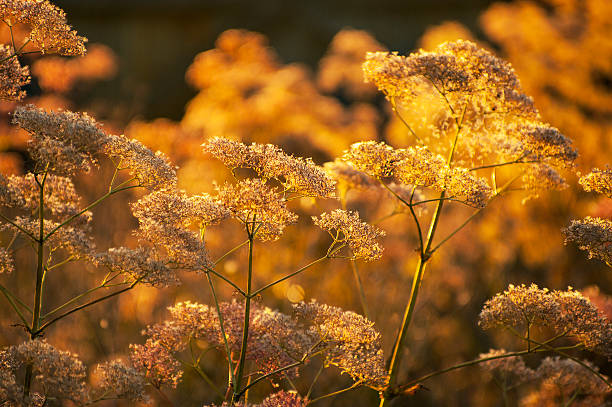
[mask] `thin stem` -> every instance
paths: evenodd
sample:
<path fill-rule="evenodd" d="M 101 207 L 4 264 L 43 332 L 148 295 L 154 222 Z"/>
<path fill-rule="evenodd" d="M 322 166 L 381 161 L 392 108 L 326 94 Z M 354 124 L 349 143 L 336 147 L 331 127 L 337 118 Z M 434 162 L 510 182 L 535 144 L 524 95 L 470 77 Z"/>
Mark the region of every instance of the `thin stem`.
<path fill-rule="evenodd" d="M 469 171 L 474 171 L 482 169 L 493 168 L 516 164 L 524 164 L 540 162 L 536 160 L 528 161 L 521 161 L 526 157 L 521 157 L 517 159 L 512 161 L 481 166 L 470 168 Z"/>
<path fill-rule="evenodd" d="M 224 259 L 245 245 L 249 243 L 249 240 L 246 240 L 240 244 L 227 252 L 214 261 L 213 264 L 215 266 Z"/>
<path fill-rule="evenodd" d="M 426 145 L 425 144 L 418 136 L 412 128 L 407 122 L 401 115 L 397 107 L 397 104 L 394 97 L 393 96 L 390 100 L 391 105 L 394 113 L 410 132 L 415 138 L 418 143 L 424 145 Z"/>
<path fill-rule="evenodd" d="M 199 365 L 199 364 L 194 363 L 193 365 L 190 365 L 198 374 L 215 392 L 222 400 L 224 396 L 224 395 L 207 374 L 203 371 Z"/>
<path fill-rule="evenodd" d="M 362 383 L 358 381 L 352 384 L 351 386 L 337 391 L 321 396 L 309 401 L 309 405 L 326 398 L 333 397 L 351 390 L 355 388 L 360 386 Z"/>
<path fill-rule="evenodd" d="M 563 407 L 569 407 L 577 397 L 580 394 L 578 393 L 580 392 L 576 391 L 569 400 L 565 403 L 564 403 Z"/>
<path fill-rule="evenodd" d="M 211 268 L 207 267 L 205 267 L 205 269 L 207 273 L 211 273 L 218 277 L 230 285 L 240 293 L 241 295 L 246 297 L 247 293 L 243 290 L 236 284 L 218 272 Z"/>
<path fill-rule="evenodd" d="M 421 246 L 421 250 L 415 274 L 413 279 L 410 298 L 406 307 L 401 327 L 396 340 L 391 359 L 389 370 L 389 383 L 388 388 L 392 390 L 395 386 L 400 365 L 403 353 L 404 344 L 407 337 L 408 328 L 414 313 L 420 287 L 424 274 L 427 263 L 431 255 L 431 248 L 435 234 L 441 216 L 446 191 L 442 191 L 433 216 L 430 225 L 424 246 Z M 464 107 L 460 121 L 456 121 L 457 125 L 457 129 L 447 161 L 447 166 L 451 166 L 454 154 L 457 144 L 467 106 L 467 102 Z M 380 407 L 385 407 L 391 396 L 387 392 L 383 392 Z M 448 107 L 452 110 L 452 105 Z"/>
<path fill-rule="evenodd" d="M 145 277 L 144 276 L 139 278 L 127 287 L 86 303 L 82 305 L 76 307 L 58 316 L 42 325 L 35 333 L 38 334 L 42 333 L 47 327 L 68 316 L 76 312 L 106 300 L 123 293 L 132 289 Z"/>
<path fill-rule="evenodd" d="M 106 193 L 95 201 L 77 213 L 71 216 L 51 230 L 45 237 L 44 235 L 44 240 L 48 239 L 62 227 L 74 220 L 99 204 L 112 195 L 119 192 L 139 187 L 139 185 L 135 185 L 121 186 L 133 180 L 133 178 L 121 184 L 115 189 Z"/>
<path fill-rule="evenodd" d="M 367 302 L 364 290 L 360 276 L 357 264 L 355 260 L 350 260 L 351 267 L 355 281 L 357 286 L 361 304 L 364 315 L 368 320 L 371 320 L 368 310 Z"/>
<path fill-rule="evenodd" d="M 482 211 L 482 208 L 481 208 L 472 213 L 464 222 L 443 239 L 433 248 L 432 248 L 430 253 L 432 254 L 438 250 L 441 246 L 449 240 L 457 233 L 465 227 L 474 218 Z"/>
<path fill-rule="evenodd" d="M 250 320 L 250 304 L 252 296 L 251 291 L 253 267 L 254 230 L 249 230 L 248 224 L 246 227 L 249 240 L 248 269 L 247 282 L 247 295 L 245 299 L 243 330 L 242 340 L 236 378 L 236 389 L 239 388 L 243 377 L 246 360 L 246 356 L 248 344 L 248 339 Z M 235 402 L 239 400 L 241 393 L 235 391 L 232 400 Z M 254 229 L 254 225 L 251 227 Z"/>
<path fill-rule="evenodd" d="M 330 255 L 326 255 L 316 260 L 285 276 L 254 291 L 250 295 L 250 297 L 254 297 L 271 287 L 296 275 L 324 260 L 330 258 Z"/>
<path fill-rule="evenodd" d="M 309 387 L 308 391 L 305 397 L 307 399 L 309 399 L 315 384 L 318 380 L 318 379 L 325 367 L 325 365 L 326 364 L 322 363 L 312 382 Z"/>
<path fill-rule="evenodd" d="M 29 237 L 32 241 L 36 242 L 37 238 L 32 234 L 2 214 L 0 212 L 0 218 L 4 221 L 10 224 L 24 234 Z"/>
<path fill-rule="evenodd" d="M 228 378 L 228 389 L 235 387 L 236 380 L 234 374 L 234 369 L 231 352 L 228 341 L 224 326 L 224 319 L 220 309 L 218 299 L 214 285 L 209 273 L 206 273 L 207 278 L 211 291 L 215 305 L 220 326 L 220 328 L 228 361 L 228 371 L 229 369 Z"/>
<path fill-rule="evenodd" d="M 92 288 L 74 297 L 63 304 L 50 311 L 41 317 L 43 320 L 47 318 L 51 315 L 59 311 L 76 302 L 82 298 L 100 289 L 107 287 L 105 282 L 98 286 Z"/>
<path fill-rule="evenodd" d="M 546 343 L 542 343 L 528 338 L 521 337 L 522 339 L 545 348 L 567 358 L 568 358 L 579 364 L 588 370 L 596 376 L 602 381 L 610 388 L 612 389 L 612 385 L 603 375 L 593 368 L 579 359 L 567 353 L 560 350 L 562 348 L 555 348 Z"/>
<path fill-rule="evenodd" d="M 15 302 L 15 300 L 9 290 L 7 290 L 4 286 L 0 285 L 0 290 L 16 313 L 17 313 L 25 327 L 30 333 L 30 329 L 29 324 L 21 311 L 17 306 Z"/>

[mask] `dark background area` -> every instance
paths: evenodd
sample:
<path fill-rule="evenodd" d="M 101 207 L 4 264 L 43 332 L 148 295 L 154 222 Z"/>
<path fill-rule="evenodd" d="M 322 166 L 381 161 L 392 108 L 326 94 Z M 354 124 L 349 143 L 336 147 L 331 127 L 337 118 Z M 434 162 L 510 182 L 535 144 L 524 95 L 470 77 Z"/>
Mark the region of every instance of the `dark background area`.
<path fill-rule="evenodd" d="M 458 20 L 477 32 L 477 17 L 493 1 L 477 0 L 429 0 L 331 1 L 327 0 L 299 1 L 273 0 L 262 1 L 238 0 L 62 0 L 55 3 L 66 11 L 69 23 L 92 43 L 99 42 L 111 47 L 119 58 L 119 74 L 113 81 L 101 84 L 90 90 L 100 99 L 112 102 L 113 110 L 107 113 L 108 117 L 125 123 L 134 118 L 149 120 L 160 116 L 177 120 L 182 117 L 185 104 L 196 92 L 185 83 L 184 73 L 196 54 L 214 47 L 214 41 L 221 32 L 231 28 L 244 28 L 265 34 L 283 62 L 300 62 L 315 68 L 333 36 L 344 27 L 367 30 L 392 50 L 407 53 L 415 48 L 417 40 L 427 27 L 448 20 Z"/>

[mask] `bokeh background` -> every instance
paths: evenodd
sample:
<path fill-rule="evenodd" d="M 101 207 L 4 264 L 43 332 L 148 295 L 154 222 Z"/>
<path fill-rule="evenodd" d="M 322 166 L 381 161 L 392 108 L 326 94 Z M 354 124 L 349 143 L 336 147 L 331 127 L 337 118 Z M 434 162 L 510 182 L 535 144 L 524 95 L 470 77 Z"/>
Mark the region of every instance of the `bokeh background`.
<path fill-rule="evenodd" d="M 67 12 L 69 22 L 93 43 L 106 45 L 89 64 L 57 61 L 33 67 L 33 83 L 29 87 L 30 102 L 92 113 L 110 132 L 122 132 L 168 154 L 179 167 L 180 186 L 192 193 L 212 191 L 212 181 L 221 182 L 230 175 L 221 165 L 201 153 L 199 146 L 209 136 L 229 136 L 251 141 L 276 143 L 293 154 L 312 157 L 320 164 L 335 159 L 350 143 L 361 140 L 384 140 L 400 148 L 411 142 L 405 131 L 392 116 L 384 98 L 362 82 L 359 65 L 366 51 L 386 48 L 406 55 L 419 47 L 430 48 L 445 40 L 472 39 L 512 62 L 528 95 L 532 95 L 544 119 L 572 138 L 581 155 L 577 169 L 584 172 L 612 161 L 612 6 L 608 0 L 556 0 L 499 3 L 461 0 L 365 1 L 168 1 L 64 0 L 56 3 Z M 499 333 L 480 331 L 476 320 L 484 301 L 511 284 L 534 283 L 557 290 L 572 286 L 588 293 L 592 300 L 611 312 L 612 273 L 603 263 L 589 259 L 573 245 L 564 246 L 561 230 L 570 220 L 588 215 L 611 217 L 611 202 L 579 190 L 575 174 L 566 174 L 571 188 L 526 200 L 524 194 L 496 203 L 441 250 L 426 273 L 401 377 L 408 379 L 475 357 L 493 346 L 516 350 L 518 345 Z M 140 330 L 167 317 L 165 307 L 183 299 L 209 303 L 209 292 L 203 277 L 185 274 L 183 286 L 160 289 L 143 287 L 70 318 L 50 332 L 48 340 L 61 348 L 75 350 L 89 365 L 126 354 L 130 343 L 143 343 Z M 371 318 L 382 333 L 388 354 L 408 297 L 416 256 L 415 236 L 406 217 L 395 216 L 378 223 L 387 233 L 383 260 L 359 266 Z M 340 261 L 322 264 L 262 297 L 263 304 L 289 312 L 291 302 L 311 298 L 362 313 L 350 265 Z M 338 204 L 301 201 L 293 208 L 305 216 L 279 242 L 261 248 L 256 258 L 256 281 L 259 286 L 314 259 L 325 247 L 325 237 L 309 223 L 308 217 Z M 434 406 L 497 406 L 503 404 L 495 384 L 477 368 L 469 368 L 427 381 L 428 390 L 397 400 L 395 405 Z M 94 211 L 96 237 L 100 247 L 133 243 L 131 232 L 137 225 L 126 204 L 140 195 L 114 199 Z M 104 275 L 87 265 L 74 264 L 49 280 L 49 307 L 63 297 L 83 291 Z M 10 129 L 5 119 L 0 138 L 3 172 L 21 172 L 26 166 L 24 136 Z M 394 211 L 391 202 L 379 193 L 348 191 L 347 204 L 373 223 Z M 216 400 L 210 389 L 188 370 L 179 388 L 168 392 L 177 405 L 199 405 Z M 239 229 L 219 225 L 207 232 L 210 251 L 218 255 L 242 240 Z M 376 405 L 377 393 L 361 389 L 319 403 L 330 406 Z M 98 173 L 78 181 L 87 203 L 101 193 L 110 174 L 104 164 Z M 350 385 L 350 378 L 325 370 L 314 393 L 319 395 Z M 19 342 L 23 332 L 9 327 L 9 309 L 0 308 L 0 346 Z M 225 377 L 221 356 L 212 354 L 202 367 L 222 387 Z M 5 277 L 7 284 L 27 299 L 32 288 L 27 275 L 15 273 Z M 238 255 L 223 263 L 223 272 L 242 282 L 244 256 Z M 452 229 L 469 212 L 449 206 L 440 236 Z M 295 385 L 306 390 L 319 366 L 314 362 Z M 610 376 L 612 369 L 606 361 L 584 354 Z M 73 83 L 57 83 L 57 72 L 72 73 Z M 253 397 L 271 392 L 271 384 L 262 384 Z M 518 389 L 510 396 L 514 406 L 526 390 Z M 227 300 L 235 296 L 226 288 L 221 294 Z M 27 270 L 28 258 L 19 259 Z M 14 107 L 5 103 L 3 113 Z M 537 357 L 527 361 L 537 366 Z"/>

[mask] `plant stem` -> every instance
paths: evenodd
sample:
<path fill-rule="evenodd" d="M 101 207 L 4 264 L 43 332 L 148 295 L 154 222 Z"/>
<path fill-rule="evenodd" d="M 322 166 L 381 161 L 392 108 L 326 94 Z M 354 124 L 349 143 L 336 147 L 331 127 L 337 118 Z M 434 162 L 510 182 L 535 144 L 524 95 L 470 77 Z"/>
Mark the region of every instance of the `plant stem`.
<path fill-rule="evenodd" d="M 335 396 L 351 390 L 361 385 L 361 381 L 360 383 L 359 381 L 354 383 L 349 387 L 330 393 L 316 398 L 312 400 L 310 400 L 308 404 L 312 404 L 323 399 Z"/>
<path fill-rule="evenodd" d="M 366 319 L 371 320 L 368 309 L 367 302 L 364 291 L 357 264 L 355 260 L 350 260 L 351 267 L 353 274 L 358 290 L 360 300 L 363 312 Z"/>
<path fill-rule="evenodd" d="M 302 272 L 320 262 L 330 257 L 326 255 L 302 267 L 296 271 L 289 274 L 273 282 L 268 284 L 263 287 L 256 290 L 249 294 L 251 298 L 256 296 L 265 290 L 273 286 L 294 276 Z"/>
<path fill-rule="evenodd" d="M 225 348 L 228 360 L 228 382 L 228 391 L 233 388 L 236 392 L 237 388 L 235 384 L 236 382 L 234 374 L 234 369 L 231 352 L 228 341 L 224 326 L 224 321 L 223 316 L 221 312 L 218 300 L 212 279 L 209 273 L 206 273 L 207 278 L 213 297 L 219 321 L 221 333 L 223 337 L 224 343 Z"/>
<path fill-rule="evenodd" d="M 247 282 L 247 286 L 245 302 L 244 317 L 242 341 L 237 371 L 235 388 L 239 389 L 241 381 L 243 377 L 247 350 L 250 319 L 250 304 L 252 296 L 251 291 L 253 264 L 254 230 L 249 230 L 248 224 L 246 227 L 249 240 L 248 269 Z M 232 398 L 233 402 L 237 402 L 242 394 L 235 391 Z M 253 224 L 252 228 L 254 229 L 255 225 Z"/>

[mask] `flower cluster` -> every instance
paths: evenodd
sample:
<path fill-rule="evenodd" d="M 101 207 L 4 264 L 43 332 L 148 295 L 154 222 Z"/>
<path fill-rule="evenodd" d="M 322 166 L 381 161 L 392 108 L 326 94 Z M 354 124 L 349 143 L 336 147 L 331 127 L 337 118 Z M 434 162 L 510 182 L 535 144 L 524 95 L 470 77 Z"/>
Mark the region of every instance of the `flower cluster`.
<path fill-rule="evenodd" d="M 94 264 L 107 267 L 111 271 L 123 274 L 127 276 L 133 281 L 142 281 L 143 283 L 162 287 L 170 285 L 179 285 L 179 280 L 173 270 L 166 264 L 167 260 L 161 258 L 154 248 L 146 247 L 140 247 L 133 249 L 122 247 L 110 248 L 105 252 L 93 255 L 91 259 Z"/>
<path fill-rule="evenodd" d="M 308 405 L 308 400 L 298 395 L 297 393 L 289 391 L 279 391 L 268 396 L 261 403 L 253 404 L 248 404 L 248 407 L 305 407 Z M 216 405 L 206 405 L 203 407 L 247 407 L 247 405 L 243 402 L 239 401 L 231 404 L 225 402 L 218 406 Z"/>
<path fill-rule="evenodd" d="M 313 217 L 314 223 L 322 229 L 328 231 L 334 239 L 334 243 L 347 243 L 351 250 L 352 258 L 357 259 L 363 259 L 367 261 L 375 260 L 381 257 L 383 249 L 376 239 L 386 234 L 381 230 L 361 221 L 357 212 L 346 211 L 338 209 L 328 213 L 323 213 L 318 217 Z"/>
<path fill-rule="evenodd" d="M 325 347 L 325 354 L 327 363 L 338 367 L 345 373 L 349 374 L 354 380 L 376 389 L 383 389 L 387 384 L 388 380 L 380 334 L 374 328 L 374 324 L 362 316 L 350 311 L 344 311 L 337 307 L 333 307 L 313 301 L 309 303 L 301 303 L 293 305 L 298 315 L 313 324 L 311 328 L 313 335 L 317 335 Z"/>
<path fill-rule="evenodd" d="M 42 169 L 60 175 L 72 175 L 81 170 L 87 172 L 97 164 L 96 156 L 102 149 L 108 137 L 91 117 L 84 113 L 80 114 L 67 111 L 62 111 L 55 113 L 49 113 L 32 105 L 18 107 L 13 114 L 13 122 L 31 134 L 32 139 L 29 144 L 29 150 L 32 157 Z"/>
<path fill-rule="evenodd" d="M 564 231 L 566 243 L 570 242 L 574 242 L 578 244 L 580 249 L 589 252 L 589 258 L 596 258 L 605 262 L 609 265 L 612 265 L 612 221 L 600 218 L 587 217 L 580 220 L 572 220 L 571 224 Z"/>
<path fill-rule="evenodd" d="M 207 195 L 188 197 L 183 191 L 169 190 L 159 190 L 147 195 L 131 205 L 133 214 L 139 220 L 139 228 L 136 234 L 142 240 L 164 248 L 169 259 L 178 267 L 197 270 L 208 267 L 210 263 L 206 248 L 198 233 L 188 229 L 190 225 L 195 224 L 202 228 L 208 225 L 219 221 L 227 216 L 227 210 L 217 201 Z"/>
<path fill-rule="evenodd" d="M 585 406 L 605 406 L 606 397 L 610 394 L 610 390 L 603 381 L 586 368 L 573 360 L 556 357 L 547 357 L 541 363 L 536 373 L 541 380 L 540 388 L 526 396 L 520 404 L 527 407 L 568 405 Z M 598 369 L 585 360 L 584 363 L 592 369 Z"/>
<path fill-rule="evenodd" d="M 10 273 L 14 271 L 15 269 L 14 260 L 10 252 L 6 249 L 2 247 L 0 247 L 0 274 L 5 273 Z"/>
<path fill-rule="evenodd" d="M 27 85 L 30 81 L 29 68 L 21 65 L 17 57 L 13 55 L 12 48 L 4 44 L 0 44 L 0 60 L 4 62 L 0 62 L 0 98 L 10 100 L 22 100 L 26 92 L 21 90 L 21 87 Z"/>
<path fill-rule="evenodd" d="M 42 53 L 56 52 L 63 55 L 84 55 L 86 38 L 79 36 L 67 23 L 64 11 L 46 0 L 1 0 L 0 5 L 0 19 L 10 26 L 18 24 L 27 24 L 32 28 L 28 36 L 29 41 L 36 45 Z"/>
<path fill-rule="evenodd" d="M 512 327 L 537 325 L 552 328 L 558 333 L 574 337 L 577 341 L 592 351 L 608 356 L 612 355 L 612 323 L 585 297 L 580 293 L 571 289 L 564 291 L 541 289 L 533 283 L 530 287 L 524 285 L 518 286 L 510 285 L 506 291 L 497 295 L 486 302 L 480 315 L 479 324 L 483 329 L 488 329 L 498 326 L 505 326 Z"/>
<path fill-rule="evenodd" d="M 111 395 L 117 398 L 126 399 L 132 401 L 142 401 L 146 402 L 150 399 L 144 390 L 146 384 L 145 379 L 136 369 L 123 363 L 121 359 L 111 361 L 98 365 L 96 370 L 100 378 L 100 382 L 98 386 L 103 395 L 107 396 Z"/>
<path fill-rule="evenodd" d="M 55 56 L 46 57 L 35 61 L 32 65 L 32 73 L 37 79 L 37 83 L 44 91 L 48 91 L 61 93 L 69 91 L 78 82 L 99 80 L 111 77 L 116 73 L 117 65 L 116 57 L 110 48 L 100 44 L 93 44 L 88 47 L 87 54 L 83 57 L 67 59 Z"/>
<path fill-rule="evenodd" d="M 481 363 L 480 366 L 485 370 L 494 375 L 502 378 L 502 383 L 517 385 L 534 380 L 537 376 L 536 371 L 526 366 L 524 360 L 519 356 L 503 357 L 507 352 L 503 349 L 492 349 L 487 353 L 479 354 L 480 359 L 500 356 L 500 358 L 494 359 Z"/>
<path fill-rule="evenodd" d="M 590 173 L 586 175 L 581 177 L 579 180 L 580 185 L 582 185 L 585 191 L 591 192 L 595 192 L 600 193 L 605 195 L 609 198 L 612 198 L 612 169 L 608 168 L 601 170 L 597 168 L 592 169 Z"/>
<path fill-rule="evenodd" d="M 446 191 L 449 196 L 464 196 L 467 204 L 480 208 L 485 207 L 493 194 L 491 187 L 485 181 L 466 169 L 458 167 L 450 168 L 441 156 L 432 153 L 425 147 L 410 147 L 403 149 L 395 149 L 382 142 L 378 143 L 369 141 L 352 144 L 350 149 L 346 151 L 342 159 L 356 169 L 377 178 L 392 177 L 404 184 L 430 188 L 439 192 Z"/>
<path fill-rule="evenodd" d="M 140 345 L 136 344 L 130 345 L 130 361 L 135 370 L 156 388 L 160 388 L 163 386 L 169 386 L 176 388 L 183 374 L 180 363 L 172 356 L 171 352 L 158 341 L 151 340 L 147 340 L 144 345 Z"/>
<path fill-rule="evenodd" d="M 172 188 L 176 186 L 176 169 L 170 165 L 168 158 L 161 151 L 153 152 L 138 141 L 134 139 L 129 139 L 124 136 L 110 135 L 104 148 L 104 152 L 110 157 L 118 161 L 118 169 L 128 169 L 130 174 L 137 179 L 139 185 L 151 189 Z"/>
<path fill-rule="evenodd" d="M 304 329 L 293 319 L 289 316 L 254 303 L 250 311 L 249 335 L 246 358 L 252 361 L 258 366 L 260 373 L 265 374 L 288 365 L 303 357 L 315 343 L 315 337 Z M 223 350 L 224 340 L 218 315 L 214 307 L 185 301 L 169 308 L 173 318 L 162 323 L 149 327 L 146 331 L 153 343 L 161 344 L 164 348 L 176 352 L 184 350 L 191 339 L 201 339 Z M 244 305 L 235 301 L 219 303 L 224 331 L 231 351 L 239 353 L 241 348 L 244 317 Z M 297 375 L 297 369 L 293 369 L 290 374 Z"/>
<path fill-rule="evenodd" d="M 297 158 L 287 154 L 277 146 L 270 144 L 261 144 L 253 143 L 249 145 L 219 137 L 213 137 L 203 144 L 204 151 L 211 154 L 233 170 L 237 168 L 251 168 L 261 177 L 265 179 L 277 179 L 282 183 L 286 190 L 305 195 L 325 198 L 334 196 L 335 188 L 334 180 L 328 176 L 322 168 L 314 164 L 311 159 Z"/>
<path fill-rule="evenodd" d="M 246 224 L 259 240 L 265 241 L 278 239 L 282 234 L 285 227 L 297 220 L 297 215 L 288 210 L 285 198 L 279 194 L 276 189 L 267 185 L 264 180 L 256 178 L 239 181 L 235 184 L 227 183 L 217 187 L 217 198 L 230 212 L 233 217 Z"/>
<path fill-rule="evenodd" d="M 19 404 L 24 391 L 16 382 L 16 378 L 20 376 L 20 371 L 27 366 L 31 366 L 35 383 L 32 388 L 39 392 L 44 398 L 49 399 L 71 400 L 77 403 L 83 403 L 87 400 L 87 396 L 85 383 L 86 373 L 85 367 L 75 354 L 58 350 L 43 340 L 31 340 L 16 346 L 12 346 L 0 352 L 0 391 L 0 395 L 8 397 L 5 400 Z M 19 399 L 14 399 L 15 395 Z"/>

